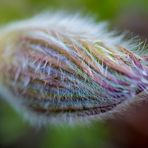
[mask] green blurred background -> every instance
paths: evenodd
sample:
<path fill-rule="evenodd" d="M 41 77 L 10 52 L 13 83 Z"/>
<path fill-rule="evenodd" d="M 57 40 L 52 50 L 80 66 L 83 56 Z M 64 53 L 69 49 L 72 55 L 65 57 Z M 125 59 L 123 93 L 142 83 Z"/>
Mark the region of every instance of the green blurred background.
<path fill-rule="evenodd" d="M 49 10 L 55 11 L 58 10 L 64 10 L 69 11 L 72 13 L 79 12 L 85 15 L 89 15 L 95 18 L 95 21 L 105 20 L 110 21 L 110 25 L 112 29 L 126 30 L 130 31 L 138 35 L 144 39 L 148 39 L 148 0 L 0 0 L 0 25 L 3 25 L 9 22 L 17 20 L 26 18 L 41 12 Z M 50 124 L 47 128 L 42 129 L 38 129 L 31 126 L 27 123 L 5 102 L 1 100 L 0 103 L 0 147 L 13 148 L 48 148 L 82 148 L 90 148 L 109 147 L 109 137 L 110 133 L 108 127 L 105 123 L 94 123 L 86 127 L 80 126 L 70 127 L 67 125 L 61 125 L 60 127 L 56 127 Z"/>

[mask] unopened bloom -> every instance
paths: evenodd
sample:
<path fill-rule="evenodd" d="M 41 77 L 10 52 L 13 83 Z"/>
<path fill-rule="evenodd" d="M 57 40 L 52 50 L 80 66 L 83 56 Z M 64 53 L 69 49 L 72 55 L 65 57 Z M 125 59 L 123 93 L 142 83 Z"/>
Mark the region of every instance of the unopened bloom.
<path fill-rule="evenodd" d="M 9 25 L 0 29 L 0 35 L 0 92 L 10 103 L 14 105 L 17 110 L 23 112 L 25 116 L 33 121 L 41 123 L 68 121 L 76 121 L 94 119 L 106 115 L 111 111 L 115 110 L 117 106 L 127 101 L 134 99 L 135 96 L 144 91 L 147 91 L 148 85 L 148 53 L 138 53 L 135 46 L 128 41 L 124 41 L 123 36 L 115 36 L 113 32 L 108 32 L 104 23 L 96 24 L 88 18 L 75 17 L 57 14 L 55 15 L 43 15 L 35 17 L 31 19 L 18 22 Z"/>

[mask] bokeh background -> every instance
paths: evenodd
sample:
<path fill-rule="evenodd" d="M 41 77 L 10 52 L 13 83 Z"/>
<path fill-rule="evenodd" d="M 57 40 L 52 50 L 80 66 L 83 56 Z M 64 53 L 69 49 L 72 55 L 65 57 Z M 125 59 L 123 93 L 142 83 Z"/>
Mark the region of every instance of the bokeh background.
<path fill-rule="evenodd" d="M 10 105 L 0 99 L 0 147 L 5 148 L 77 148 L 86 148 L 123 147 L 131 147 L 136 145 L 138 140 L 139 147 L 146 146 L 148 137 L 148 125 L 147 127 L 148 120 L 145 120 L 148 116 L 141 119 L 141 114 L 147 114 L 148 112 L 141 111 L 137 116 L 140 118 L 133 119 L 134 123 L 130 124 L 124 120 L 113 121 L 109 122 L 95 122 L 88 126 L 79 125 L 72 127 L 70 127 L 67 125 L 56 126 L 50 125 L 48 127 L 40 129 L 33 127 L 23 120 L 21 116 L 13 110 Z M 110 29 L 117 29 L 121 31 L 130 31 L 132 35 L 137 35 L 145 41 L 148 39 L 148 0 L 0 0 L 0 25 L 4 25 L 9 22 L 27 18 L 38 13 L 45 11 L 52 10 L 52 11 L 65 10 L 69 12 L 74 13 L 80 12 L 84 15 L 88 15 L 94 17 L 96 22 L 102 21 L 106 20 L 110 22 Z M 138 131 L 135 127 L 135 123 L 138 124 Z M 141 132 L 141 129 L 146 132 Z M 148 107 L 148 105 L 144 107 L 146 108 Z M 139 122 L 139 120 L 144 122 Z"/>

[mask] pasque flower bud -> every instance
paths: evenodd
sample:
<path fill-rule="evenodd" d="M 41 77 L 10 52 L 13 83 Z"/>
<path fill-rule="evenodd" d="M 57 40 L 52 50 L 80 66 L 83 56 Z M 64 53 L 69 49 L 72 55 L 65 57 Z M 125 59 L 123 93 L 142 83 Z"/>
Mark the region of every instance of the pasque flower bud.
<path fill-rule="evenodd" d="M 78 121 L 91 121 L 91 120 L 109 116 L 111 112 L 116 110 L 117 106 L 129 101 L 134 101 L 135 96 L 142 92 L 147 91 L 148 85 L 148 54 L 146 50 L 142 53 L 136 50 L 137 47 L 129 41 L 124 41 L 124 35 L 114 35 L 114 32 L 108 32 L 104 23 L 95 24 L 95 23 L 87 18 L 76 17 L 57 14 L 53 15 L 41 15 L 28 20 L 13 23 L 1 28 L 0 33 L 0 92 L 4 99 L 8 100 L 19 112 L 23 112 L 26 118 L 36 123 L 62 122 L 63 121 L 73 122 Z M 122 104 L 121 108 L 125 106 Z"/>

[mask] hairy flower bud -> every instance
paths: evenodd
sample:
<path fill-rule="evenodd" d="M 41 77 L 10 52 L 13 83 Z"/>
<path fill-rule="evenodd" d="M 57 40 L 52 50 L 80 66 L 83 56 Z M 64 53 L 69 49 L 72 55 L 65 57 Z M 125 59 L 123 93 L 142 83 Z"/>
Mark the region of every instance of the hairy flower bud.
<path fill-rule="evenodd" d="M 146 50 L 142 53 L 136 51 L 136 47 L 128 42 L 122 40 L 123 36 L 114 36 L 114 32 L 107 32 L 106 25 L 102 23 L 96 25 L 92 20 L 92 22 L 87 18 L 75 17 L 56 14 L 57 15 L 42 16 L 38 16 L 29 20 L 22 21 L 11 24 L 5 27 L 0 29 L 0 56 L 1 60 L 0 67 L 0 91 L 1 95 L 14 105 L 16 109 L 23 112 L 27 117 L 33 121 L 41 123 L 68 121 L 80 121 L 98 118 L 104 115 L 106 116 L 109 112 L 115 110 L 117 106 L 127 101 L 134 99 L 135 96 L 144 91 L 147 91 L 148 85 L 148 55 Z"/>

